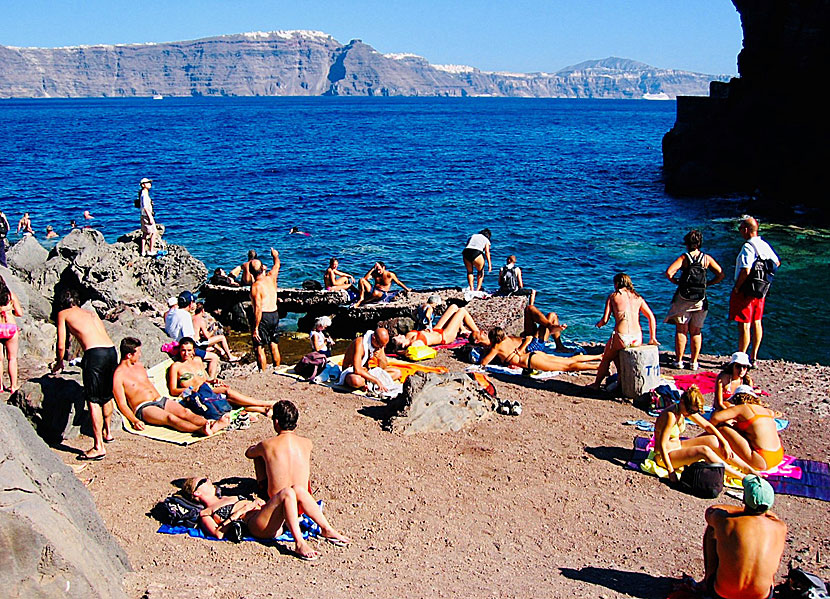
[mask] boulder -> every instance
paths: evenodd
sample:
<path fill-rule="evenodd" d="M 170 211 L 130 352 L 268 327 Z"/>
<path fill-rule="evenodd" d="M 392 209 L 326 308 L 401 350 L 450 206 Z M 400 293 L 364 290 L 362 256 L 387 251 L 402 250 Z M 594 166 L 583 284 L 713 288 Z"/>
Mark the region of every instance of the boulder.
<path fill-rule="evenodd" d="M 115 318 L 112 314 L 105 316 L 104 325 L 117 350 L 119 348 L 121 340 L 126 337 L 135 337 L 142 341 L 142 361 L 149 366 L 155 365 L 169 357 L 161 351 L 161 346 L 171 340 L 160 327 L 163 324 L 160 319 L 154 319 L 145 314 L 140 313 L 133 308 L 125 308 Z"/>
<path fill-rule="evenodd" d="M 17 277 L 12 271 L 7 268 L 0 266 L 0 276 L 2 276 L 10 290 L 15 293 L 19 300 L 24 314 L 40 320 L 44 320 L 48 319 L 51 311 L 51 304 L 31 285 Z"/>
<path fill-rule="evenodd" d="M 35 434 L 18 409 L 0 404 L 0 478 L 3 482 L 0 492 L 0 586 L 7 597 L 18 597 L 100 599 L 127 598 L 122 586 L 123 577 L 131 569 L 126 553 L 106 528 L 88 491 L 72 472 Z"/>
<path fill-rule="evenodd" d="M 24 235 L 21 240 L 11 246 L 7 252 L 7 262 L 12 270 L 24 280 L 31 281 L 31 273 L 40 268 L 46 261 L 49 255 L 49 251 L 44 248 L 33 235 Z"/>
<path fill-rule="evenodd" d="M 8 401 L 9 405 L 17 407 L 36 430 L 37 434 L 49 444 L 58 444 L 67 439 L 75 438 L 81 435 L 83 429 L 90 433 L 88 412 L 84 398 L 80 366 L 68 366 L 59 376 L 45 375 L 30 379 L 22 384 L 18 392 L 11 395 Z"/>
<path fill-rule="evenodd" d="M 389 404 L 391 415 L 384 424 L 384 429 L 407 434 L 429 432 L 456 432 L 468 425 L 489 416 L 497 407 L 492 397 L 483 391 L 470 377 L 463 373 L 417 373 L 407 378 L 402 393 Z"/>

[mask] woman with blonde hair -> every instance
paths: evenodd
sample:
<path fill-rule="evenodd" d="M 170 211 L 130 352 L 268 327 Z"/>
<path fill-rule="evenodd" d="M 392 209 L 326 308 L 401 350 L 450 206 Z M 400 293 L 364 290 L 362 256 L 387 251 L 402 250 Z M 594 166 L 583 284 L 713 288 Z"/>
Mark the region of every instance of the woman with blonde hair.
<path fill-rule="evenodd" d="M 655 423 L 655 436 L 654 459 L 657 464 L 668 471 L 670 479 L 675 482 L 679 479 L 675 470 L 701 460 L 710 463 L 726 463 L 727 471 L 741 478 L 747 473 L 758 473 L 755 469 L 739 457 L 734 454 L 728 441 L 715 426 L 701 416 L 705 404 L 703 396 L 696 385 L 692 385 L 682 395 L 680 401 L 662 412 Z M 681 439 L 686 427 L 687 418 L 704 430 L 707 434 L 687 439 Z"/>

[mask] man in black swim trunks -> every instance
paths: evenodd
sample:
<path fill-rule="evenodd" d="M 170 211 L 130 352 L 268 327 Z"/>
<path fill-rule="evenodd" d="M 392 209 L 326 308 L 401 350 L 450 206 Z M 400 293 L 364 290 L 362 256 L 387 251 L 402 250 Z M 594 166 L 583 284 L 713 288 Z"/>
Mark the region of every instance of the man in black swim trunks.
<path fill-rule="evenodd" d="M 84 351 L 82 362 L 83 383 L 93 429 L 94 447 L 77 458 L 80 460 L 101 460 L 107 455 L 103 445 L 113 440 L 110 428 L 113 405 L 113 374 L 118 364 L 118 357 L 114 346 L 97 314 L 82 309 L 78 306 L 79 300 L 76 291 L 67 289 L 62 292 L 58 300 L 56 358 L 52 371 L 56 373 L 62 370 L 67 341 L 67 330 L 79 341 Z"/>
<path fill-rule="evenodd" d="M 267 363 L 265 349 L 266 344 L 270 346 L 274 368 L 279 367 L 281 360 L 278 343 L 279 337 L 278 327 L 279 323 L 279 314 L 277 308 L 277 286 L 278 276 L 281 264 L 278 251 L 271 248 L 273 263 L 272 269 L 268 273 L 259 259 L 250 260 L 250 271 L 254 278 L 251 288 L 251 298 L 254 314 L 254 321 L 252 327 L 252 338 L 259 370 L 264 371 Z"/>

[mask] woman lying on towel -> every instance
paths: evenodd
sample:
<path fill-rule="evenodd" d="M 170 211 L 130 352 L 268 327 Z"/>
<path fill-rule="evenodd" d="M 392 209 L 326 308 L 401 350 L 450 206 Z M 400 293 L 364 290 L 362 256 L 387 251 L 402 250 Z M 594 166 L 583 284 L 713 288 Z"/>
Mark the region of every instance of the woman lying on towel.
<path fill-rule="evenodd" d="M 739 457 L 734 454 L 728 442 L 718 429 L 700 415 L 705 405 L 703 396 L 696 385 L 692 385 L 682 395 L 680 401 L 662 412 L 655 423 L 655 440 L 654 459 L 657 464 L 668 471 L 670 479 L 674 482 L 678 480 L 676 469 L 703 460 L 709 463 L 727 463 L 726 469 L 735 476 L 742 478 L 747 473 L 757 474 L 756 470 Z M 686 424 L 687 417 L 707 433 L 698 437 L 681 440 Z"/>
<path fill-rule="evenodd" d="M 750 361 L 748 355 L 744 352 L 734 352 L 729 361 L 718 375 L 715 382 L 715 393 L 713 405 L 715 410 L 723 410 L 732 406 L 728 400 L 739 386 L 745 385 L 752 386 L 753 382 L 749 375 Z"/>
<path fill-rule="evenodd" d="M 227 538 L 239 542 L 243 536 L 249 536 L 259 539 L 274 539 L 282 533 L 284 526 L 291 532 L 295 540 L 295 555 L 301 559 L 309 561 L 318 559 L 320 555 L 303 539 L 299 524 L 297 493 L 290 487 L 278 493 L 266 502 L 259 498 L 250 499 L 236 496 L 220 497 L 215 486 L 208 477 L 194 477 L 186 480 L 183 486 L 184 493 L 192 499 L 201 503 L 205 506 L 200 515 L 200 525 L 206 533 L 220 539 Z M 303 510 L 323 528 L 331 528 L 318 505 L 313 500 L 302 504 Z"/>
<path fill-rule="evenodd" d="M 760 403 L 758 396 L 750 386 L 742 385 L 737 388 L 731 398 L 734 406 L 714 413 L 709 422 L 718 428 L 736 454 L 758 470 L 768 470 L 782 463 L 784 452 L 775 422 L 776 413 Z"/>
<path fill-rule="evenodd" d="M 268 414 L 275 401 L 258 400 L 223 385 L 217 385 L 216 379 L 209 379 L 204 361 L 195 354 L 195 341 L 188 337 L 183 337 L 179 342 L 178 350 L 182 361 L 173 363 L 170 367 L 167 374 L 167 384 L 170 394 L 175 397 L 196 393 L 204 400 L 214 399 L 222 394 L 230 404 L 244 408 L 248 412 L 256 412 Z"/>
<path fill-rule="evenodd" d="M 541 351 L 527 351 L 528 346 L 536 338 L 528 336 L 521 340 L 507 336 L 503 328 L 495 327 L 488 334 L 490 346 L 490 351 L 481 361 L 481 366 L 486 366 L 496 357 L 500 358 L 504 365 L 510 367 L 519 367 L 528 371 L 536 370 L 543 371 L 561 371 L 568 372 L 575 371 L 596 370 L 602 356 L 594 355 L 579 355 L 571 357 L 560 357 L 547 354 Z"/>
<path fill-rule="evenodd" d="M 449 344 L 456 340 L 463 333 L 469 331 L 476 342 L 485 338 L 467 310 L 451 303 L 432 330 L 411 331 L 404 335 L 398 335 L 392 338 L 392 351 L 398 352 L 414 345 L 424 345 L 429 346 Z"/>

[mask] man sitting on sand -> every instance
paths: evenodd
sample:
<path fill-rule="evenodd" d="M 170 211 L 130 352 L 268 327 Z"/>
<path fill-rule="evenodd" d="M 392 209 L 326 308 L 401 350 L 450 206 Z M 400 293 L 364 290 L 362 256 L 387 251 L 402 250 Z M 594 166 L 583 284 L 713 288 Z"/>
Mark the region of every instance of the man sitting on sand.
<path fill-rule="evenodd" d="M 776 515 L 768 511 L 774 503 L 774 493 L 770 483 L 752 473 L 743 479 L 744 508 L 730 505 L 715 505 L 708 508 L 705 514 L 707 525 L 703 541 L 706 595 L 715 599 L 769 599 L 773 597 L 774 577 L 779 567 L 785 546 L 787 527 Z"/>
<path fill-rule="evenodd" d="M 314 498 L 309 491 L 310 469 L 310 457 L 313 444 L 310 440 L 295 434 L 299 411 L 291 401 L 283 400 L 274 404 L 272 418 L 276 436 L 249 447 L 245 453 L 246 457 L 254 461 L 255 474 L 263 499 L 282 498 L 272 520 L 274 536 L 285 523 L 292 530 L 299 530 L 297 513 L 301 510 L 320 526 L 323 538 L 334 545 L 341 547 L 348 545 L 351 541 L 331 526 Z M 320 555 L 300 536 L 295 539 L 295 553 L 301 559 L 309 561 L 319 559 Z"/>
<path fill-rule="evenodd" d="M 385 301 L 390 298 L 390 290 L 393 282 L 397 284 L 406 292 L 411 290 L 400 281 L 394 272 L 388 270 L 383 262 L 377 261 L 374 265 L 358 283 L 360 294 L 358 300 L 352 307 L 358 307 L 364 304 Z M 374 287 L 370 280 L 374 279 Z"/>
<path fill-rule="evenodd" d="M 356 389 L 365 389 L 368 383 L 373 384 L 381 394 L 389 390 L 386 383 L 400 379 L 401 371 L 389 366 L 384 349 L 389 341 L 389 335 L 387 329 L 379 327 L 372 331 L 368 331 L 362 336 L 355 339 L 348 347 L 343 358 L 340 384 Z M 378 366 L 368 370 L 368 360 L 374 356 L 377 360 Z M 381 377 L 388 380 L 382 381 Z"/>
<path fill-rule="evenodd" d="M 230 419 L 227 413 L 217 420 L 208 420 L 190 411 L 174 400 L 162 396 L 150 380 L 144 366 L 141 362 L 141 341 L 132 337 L 126 337 L 120 343 L 121 360 L 113 375 L 113 393 L 119 409 L 136 430 L 140 431 L 145 428 L 145 423 L 160 426 L 166 426 L 182 432 L 199 433 L 209 436 L 228 426 Z"/>

